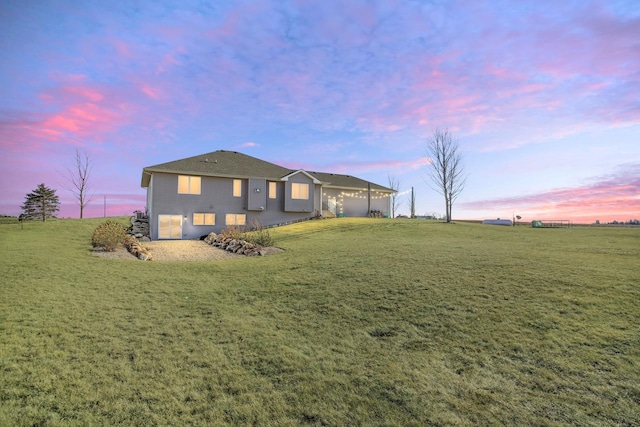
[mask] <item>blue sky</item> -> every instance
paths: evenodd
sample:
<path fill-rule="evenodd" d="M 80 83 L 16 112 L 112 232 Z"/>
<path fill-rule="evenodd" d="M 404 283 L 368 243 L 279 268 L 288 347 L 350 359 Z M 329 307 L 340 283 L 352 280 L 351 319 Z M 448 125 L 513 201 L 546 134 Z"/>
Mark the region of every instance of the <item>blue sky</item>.
<path fill-rule="evenodd" d="M 182 1 L 133 2 L 7 1 L 0 3 L 0 164 L 5 178 L 0 182 L 0 214 L 18 214 L 25 195 L 41 183 L 56 189 L 62 200 L 60 216 L 78 217 L 79 209 L 62 175 L 72 164 L 76 149 L 87 152 L 93 161 L 90 204 L 86 216 L 102 216 L 107 199 L 107 215 L 126 215 L 144 207 L 145 191 L 139 186 L 142 167 L 221 149 L 237 151 L 292 168 L 351 174 L 385 185 L 391 175 L 399 181 L 401 192 L 415 188 L 418 214 L 445 212 L 441 197 L 427 185 L 425 142 L 436 128 L 449 128 L 463 149 L 468 181 L 453 210 L 454 219 L 473 219 L 520 216 L 525 220 L 541 218 L 586 222 L 640 218 L 640 3 L 636 1 L 252 1 L 195 2 Z M 408 214 L 408 196 L 399 210 Z"/>

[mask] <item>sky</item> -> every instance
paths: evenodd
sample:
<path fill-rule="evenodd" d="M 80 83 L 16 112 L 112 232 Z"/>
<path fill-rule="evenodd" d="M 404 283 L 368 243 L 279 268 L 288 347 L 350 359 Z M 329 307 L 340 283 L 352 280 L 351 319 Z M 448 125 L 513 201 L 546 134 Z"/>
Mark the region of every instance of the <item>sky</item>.
<path fill-rule="evenodd" d="M 513 218 L 570 220 L 579 223 L 622 221 L 640 218 L 640 0 L 411 1 L 381 0 L 119 1 L 3 0 L 0 7 L 0 215 L 18 215 L 26 195 L 42 183 L 56 190 L 61 201 L 59 217 L 79 218 L 79 207 L 65 175 L 74 165 L 76 150 L 89 156 L 92 165 L 86 217 L 128 215 L 145 208 L 146 190 L 139 185 L 144 167 L 219 150 L 236 151 L 294 169 L 349 174 L 386 186 L 390 178 L 400 183 L 400 213 L 409 213 L 409 190 L 414 189 L 417 215 L 445 213 L 443 197 L 428 185 L 426 143 L 436 129 L 449 129 L 460 147 L 467 181 L 453 208 L 453 219 Z"/>

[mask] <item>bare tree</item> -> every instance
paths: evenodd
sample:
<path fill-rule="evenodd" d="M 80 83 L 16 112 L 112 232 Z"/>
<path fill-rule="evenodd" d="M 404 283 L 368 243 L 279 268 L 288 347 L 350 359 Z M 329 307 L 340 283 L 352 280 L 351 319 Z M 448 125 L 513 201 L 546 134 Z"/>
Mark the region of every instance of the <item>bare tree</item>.
<path fill-rule="evenodd" d="M 89 194 L 89 182 L 92 166 L 92 162 L 86 151 L 82 153 L 76 148 L 75 155 L 75 162 L 72 167 L 67 168 L 64 176 L 69 185 L 68 190 L 72 192 L 74 196 L 77 200 L 80 208 L 80 219 L 83 219 L 84 209 L 91 200 L 91 196 Z"/>
<path fill-rule="evenodd" d="M 444 197 L 446 211 L 445 218 L 447 223 L 451 222 L 452 216 L 452 207 L 456 199 L 462 191 L 466 181 L 466 177 L 462 161 L 462 156 L 459 150 L 458 144 L 448 129 L 442 130 L 437 128 L 431 137 L 427 142 L 426 153 L 430 160 L 428 167 L 428 179 L 427 184 Z"/>
<path fill-rule="evenodd" d="M 394 191 L 391 196 L 391 205 L 392 213 L 390 217 L 395 218 L 396 214 L 396 210 L 400 207 L 400 198 L 399 194 L 400 182 L 395 176 L 388 175 L 388 187 Z"/>

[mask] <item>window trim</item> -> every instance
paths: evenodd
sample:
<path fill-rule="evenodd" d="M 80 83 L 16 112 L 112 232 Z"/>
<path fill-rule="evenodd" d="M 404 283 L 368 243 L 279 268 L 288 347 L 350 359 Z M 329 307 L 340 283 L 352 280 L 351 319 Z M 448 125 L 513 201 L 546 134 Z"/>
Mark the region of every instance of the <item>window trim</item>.
<path fill-rule="evenodd" d="M 246 225 L 246 214 L 240 214 L 229 213 L 225 214 L 225 225 Z M 238 223 L 238 218 L 241 218 L 239 217 L 243 218 L 243 222 L 242 223 Z M 230 219 L 233 218 L 232 222 Z"/>
<path fill-rule="evenodd" d="M 242 197 L 242 180 L 240 179 L 233 179 L 233 197 Z"/>
<path fill-rule="evenodd" d="M 291 183 L 291 198 L 295 200 L 309 200 L 310 185 L 307 183 Z M 300 194 L 302 189 L 304 189 L 303 194 Z"/>
<path fill-rule="evenodd" d="M 177 190 L 178 194 L 186 194 L 201 195 L 201 176 L 185 175 L 178 175 L 178 186 Z M 181 191 L 181 180 L 183 180 L 186 179 L 187 191 Z M 195 192 L 196 183 L 197 181 L 197 192 Z"/>
<path fill-rule="evenodd" d="M 215 213 L 207 212 L 194 212 L 192 216 L 192 224 L 195 226 L 200 226 L 215 225 Z M 202 215 L 202 222 L 196 220 L 196 215 Z M 209 223 L 206 218 L 210 218 L 211 220 Z"/>
<path fill-rule="evenodd" d="M 269 199 L 276 199 L 277 197 L 277 183 L 273 181 L 271 181 L 267 184 L 269 184 L 269 196 L 268 194 Z"/>

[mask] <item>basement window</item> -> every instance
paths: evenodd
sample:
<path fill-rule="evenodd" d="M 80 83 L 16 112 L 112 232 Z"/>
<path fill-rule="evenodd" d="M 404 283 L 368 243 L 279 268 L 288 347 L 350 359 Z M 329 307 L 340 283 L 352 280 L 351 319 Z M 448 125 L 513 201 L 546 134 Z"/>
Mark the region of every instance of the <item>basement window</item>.
<path fill-rule="evenodd" d="M 225 225 L 245 225 L 246 223 L 246 214 L 226 214 L 225 219 Z"/>
<path fill-rule="evenodd" d="M 215 225 L 215 214 L 213 213 L 194 213 L 193 216 L 193 225 Z"/>

